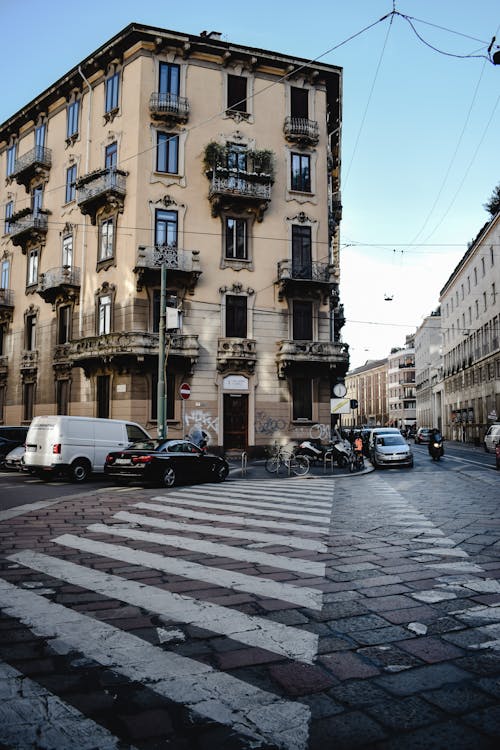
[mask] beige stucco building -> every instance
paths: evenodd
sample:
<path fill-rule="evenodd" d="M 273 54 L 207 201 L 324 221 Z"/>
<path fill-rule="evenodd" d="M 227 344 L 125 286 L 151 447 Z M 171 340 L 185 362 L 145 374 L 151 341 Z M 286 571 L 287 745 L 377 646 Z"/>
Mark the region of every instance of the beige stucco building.
<path fill-rule="evenodd" d="M 347 415 L 343 415 L 342 424 L 347 427 L 362 426 L 387 426 L 388 418 L 387 393 L 387 359 L 367 361 L 364 365 L 352 370 L 347 373 L 345 380 L 347 388 L 347 396 L 350 400 L 357 401 L 358 406 Z"/>
<path fill-rule="evenodd" d="M 436 427 L 442 430 L 443 391 L 442 338 L 440 308 L 427 316 L 415 334 L 415 377 L 416 399 L 416 427 Z"/>
<path fill-rule="evenodd" d="M 61 413 L 135 419 L 155 435 L 158 410 L 157 395 L 161 262 L 167 266 L 166 404 L 169 436 L 181 436 L 197 424 L 208 434 L 212 449 L 259 449 L 276 439 L 307 436 L 314 425 L 330 426 L 330 383 L 348 369 L 348 351 L 341 339 L 343 317 L 339 297 L 340 148 L 342 77 L 341 68 L 224 42 L 216 32 L 194 36 L 132 23 L 0 126 L 0 202 L 4 222 L 0 239 L 0 421 L 27 424 L 34 415 Z M 178 393 L 181 382 L 191 385 L 191 397 L 183 402 Z"/>
<path fill-rule="evenodd" d="M 406 336 L 405 346 L 400 349 L 394 349 L 388 356 L 387 387 L 388 409 L 389 425 L 404 429 L 413 429 L 416 425 L 416 401 L 415 378 L 415 359 L 414 334 Z"/>

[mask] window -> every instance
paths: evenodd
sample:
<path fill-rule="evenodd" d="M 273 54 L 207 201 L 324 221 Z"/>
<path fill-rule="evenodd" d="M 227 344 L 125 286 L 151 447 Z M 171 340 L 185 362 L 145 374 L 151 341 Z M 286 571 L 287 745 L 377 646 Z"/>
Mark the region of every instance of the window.
<path fill-rule="evenodd" d="M 168 245 L 177 245 L 178 219 L 177 211 L 169 211 L 158 209 L 155 215 L 155 246 Z"/>
<path fill-rule="evenodd" d="M 313 340 L 313 327 L 312 302 L 304 301 L 293 301 L 293 315 L 292 319 L 293 329 L 293 340 L 305 340 L 309 341 Z"/>
<path fill-rule="evenodd" d="M 109 334 L 111 330 L 111 295 L 104 295 L 98 298 L 98 327 L 97 334 L 102 335 Z"/>
<path fill-rule="evenodd" d="M 290 90 L 290 117 L 307 119 L 309 118 L 308 103 L 309 94 L 308 90 L 292 86 Z"/>
<path fill-rule="evenodd" d="M 7 177 L 11 176 L 14 172 L 17 153 L 17 147 L 14 143 L 7 151 L 7 162 L 6 175 Z"/>
<path fill-rule="evenodd" d="M 487 296 L 486 292 L 483 292 L 483 310 L 486 311 L 487 309 Z"/>
<path fill-rule="evenodd" d="M 39 252 L 39 248 L 35 248 L 30 250 L 28 254 L 27 265 L 27 287 L 38 283 Z"/>
<path fill-rule="evenodd" d="M 9 234 L 11 230 L 10 221 L 13 214 L 13 205 L 14 207 L 13 201 L 8 201 L 5 206 L 4 229 L 4 234 Z"/>
<path fill-rule="evenodd" d="M 34 398 L 35 386 L 34 382 L 28 382 L 23 384 L 23 421 L 31 421 L 33 417 Z"/>
<path fill-rule="evenodd" d="M 160 324 L 160 313 L 161 291 L 160 289 L 153 289 L 152 310 L 152 332 L 157 333 L 159 332 Z M 175 290 L 166 289 L 166 304 L 167 308 L 171 308 L 178 309 L 179 303 Z"/>
<path fill-rule="evenodd" d="M 311 227 L 302 225 L 292 225 L 292 277 L 298 279 L 312 279 L 311 239 Z"/>
<path fill-rule="evenodd" d="M 226 321 L 226 337 L 247 338 L 247 296 L 226 295 L 225 301 L 226 313 L 225 319 Z"/>
<path fill-rule="evenodd" d="M 493 246 L 490 246 L 490 261 L 492 267 L 494 264 L 494 253 Z"/>
<path fill-rule="evenodd" d="M 0 289 L 9 289 L 10 265 L 10 260 L 3 260 L 1 264 L 0 273 Z"/>
<path fill-rule="evenodd" d="M 227 169 L 246 172 L 247 168 L 247 151 L 245 147 L 234 143 L 229 143 L 227 146 Z"/>
<path fill-rule="evenodd" d="M 227 217 L 225 220 L 225 257 L 229 259 L 241 259 L 248 260 L 247 241 L 247 221 L 244 219 L 231 218 Z"/>
<path fill-rule="evenodd" d="M 71 138 L 77 135 L 79 130 L 79 113 L 80 103 L 78 100 L 69 104 L 67 108 L 67 128 L 66 135 L 67 139 Z"/>
<path fill-rule="evenodd" d="M 38 186 L 33 189 L 32 194 L 32 210 L 34 217 L 37 217 L 40 213 L 42 209 L 43 203 L 43 186 Z"/>
<path fill-rule="evenodd" d="M 105 168 L 109 170 L 116 169 L 117 165 L 117 142 L 113 142 L 106 147 L 105 152 Z"/>
<path fill-rule="evenodd" d="M 474 285 L 477 285 L 478 280 L 477 269 L 475 266 L 474 271 Z"/>
<path fill-rule="evenodd" d="M 64 236 L 62 242 L 62 265 L 66 267 L 72 267 L 73 263 L 73 235 L 69 234 Z"/>
<path fill-rule="evenodd" d="M 180 84 L 180 67 L 175 64 L 160 62 L 159 71 L 159 94 L 169 94 L 175 96 L 179 96 Z"/>
<path fill-rule="evenodd" d="M 105 88 L 105 113 L 109 113 L 117 109 L 119 105 L 119 95 L 120 73 L 118 71 L 106 79 Z"/>
<path fill-rule="evenodd" d="M 110 375 L 98 375 L 96 379 L 96 391 L 97 413 L 97 417 L 106 419 L 109 418 L 110 412 Z"/>
<path fill-rule="evenodd" d="M 46 134 L 46 124 L 42 122 L 35 130 L 35 145 L 36 149 L 40 149 L 44 148 L 45 144 Z"/>
<path fill-rule="evenodd" d="M 483 256 L 481 259 L 482 272 L 482 276 L 484 277 L 486 273 L 485 263 L 485 259 Z"/>
<path fill-rule="evenodd" d="M 100 230 L 99 247 L 99 255 L 98 260 L 101 261 L 113 258 L 114 254 L 114 218 L 113 217 L 101 221 L 99 229 Z"/>
<path fill-rule="evenodd" d="M 293 415 L 292 416 L 293 420 L 303 420 L 312 421 L 312 383 L 310 379 L 306 378 L 293 378 L 292 383 Z"/>
<path fill-rule="evenodd" d="M 163 132 L 157 132 L 157 143 L 156 166 L 156 171 L 173 174 L 178 174 L 178 168 L 179 136 Z"/>
<path fill-rule="evenodd" d="M 68 203 L 75 200 L 76 196 L 76 165 L 73 165 L 66 169 L 66 183 L 65 198 L 65 202 Z"/>
<path fill-rule="evenodd" d="M 58 308 L 58 318 L 57 341 L 58 344 L 64 344 L 69 342 L 71 338 L 71 327 L 72 309 L 70 305 L 65 305 Z"/>
<path fill-rule="evenodd" d="M 292 153 L 291 158 L 291 189 L 296 191 L 305 192 L 311 192 L 310 165 L 310 156 L 304 154 Z"/>
<path fill-rule="evenodd" d="M 70 381 L 66 379 L 56 380 L 56 394 L 57 414 L 62 415 L 68 415 L 69 398 L 70 386 Z"/>
<path fill-rule="evenodd" d="M 228 75 L 227 82 L 227 109 L 233 111 L 247 113 L 247 81 L 246 77 L 232 75 Z"/>
<path fill-rule="evenodd" d="M 25 349 L 32 352 L 36 347 L 36 314 L 28 314 L 25 318 Z"/>

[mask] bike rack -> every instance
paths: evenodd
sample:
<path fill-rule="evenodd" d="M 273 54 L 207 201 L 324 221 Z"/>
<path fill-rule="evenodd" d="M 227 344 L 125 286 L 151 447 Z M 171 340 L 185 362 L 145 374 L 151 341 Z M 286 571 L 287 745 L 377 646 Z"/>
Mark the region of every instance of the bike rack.
<path fill-rule="evenodd" d="M 330 473 L 333 473 L 334 467 L 334 458 L 333 451 L 329 451 L 325 453 L 323 461 L 323 473 L 326 473 L 327 467 L 329 464 L 330 468 Z"/>
<path fill-rule="evenodd" d="M 246 476 L 247 472 L 247 467 L 248 455 L 246 451 L 243 451 L 241 455 L 241 474 L 242 476 Z"/>

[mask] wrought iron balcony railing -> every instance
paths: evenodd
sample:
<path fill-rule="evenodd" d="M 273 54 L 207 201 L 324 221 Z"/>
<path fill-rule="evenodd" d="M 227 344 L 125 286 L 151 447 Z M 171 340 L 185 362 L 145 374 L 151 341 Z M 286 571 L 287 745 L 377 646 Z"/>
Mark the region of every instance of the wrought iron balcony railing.
<path fill-rule="evenodd" d="M 52 162 L 52 153 L 51 149 L 41 146 L 35 146 L 35 147 L 15 160 L 14 169 L 11 176 L 15 179 L 18 184 L 24 185 L 28 192 L 30 181 L 37 175 L 42 174 L 50 169 Z"/>
<path fill-rule="evenodd" d="M 29 239 L 39 239 L 48 233 L 48 219 L 47 214 L 36 212 L 29 212 L 22 216 L 13 219 L 10 223 L 10 232 L 9 234 L 13 244 L 17 246 L 19 245 L 23 247 Z"/>
<path fill-rule="evenodd" d="M 139 291 L 148 284 L 157 284 L 161 267 L 164 262 L 169 273 L 169 279 L 175 283 L 185 287 L 192 293 L 201 274 L 199 254 L 199 250 L 186 250 L 179 248 L 174 243 L 156 246 L 139 246 L 134 271 L 137 275 L 137 287 Z"/>
<path fill-rule="evenodd" d="M 120 210 L 123 208 L 124 199 L 126 194 L 126 181 L 127 173 L 122 170 L 114 168 L 106 168 L 89 174 L 82 177 L 76 182 L 77 194 L 77 202 L 83 214 L 90 215 L 93 224 L 95 221 L 95 215 L 99 207 L 108 204 L 116 204 Z"/>
<path fill-rule="evenodd" d="M 0 308 L 10 308 L 14 307 L 14 291 L 10 289 L 0 288 Z"/>
<path fill-rule="evenodd" d="M 212 179 L 209 195 L 211 196 L 220 194 L 267 201 L 271 200 L 271 180 L 263 182 L 252 177 L 249 173 L 236 172 L 225 176 L 218 176 L 215 173 Z"/>
<path fill-rule="evenodd" d="M 189 102 L 187 98 L 178 96 L 171 93 L 167 93 L 153 92 L 150 97 L 149 108 L 152 116 L 159 119 L 173 119 L 185 121 L 189 118 Z"/>
<path fill-rule="evenodd" d="M 287 140 L 312 144 L 316 144 L 319 139 L 319 125 L 317 121 L 306 119 L 308 118 L 293 117 L 289 116 L 285 119 L 283 131 Z"/>

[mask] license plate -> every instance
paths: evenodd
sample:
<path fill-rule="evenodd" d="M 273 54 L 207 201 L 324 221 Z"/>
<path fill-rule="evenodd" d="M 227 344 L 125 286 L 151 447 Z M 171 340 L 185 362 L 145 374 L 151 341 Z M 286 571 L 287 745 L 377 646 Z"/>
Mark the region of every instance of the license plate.
<path fill-rule="evenodd" d="M 25 451 L 28 452 L 36 452 L 36 446 L 34 445 L 26 445 L 25 447 Z"/>
<path fill-rule="evenodd" d="M 115 460 L 115 464 L 122 465 L 130 465 L 131 462 L 130 459 L 119 458 Z"/>

